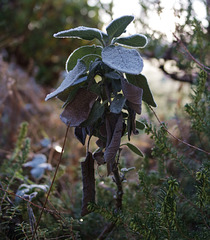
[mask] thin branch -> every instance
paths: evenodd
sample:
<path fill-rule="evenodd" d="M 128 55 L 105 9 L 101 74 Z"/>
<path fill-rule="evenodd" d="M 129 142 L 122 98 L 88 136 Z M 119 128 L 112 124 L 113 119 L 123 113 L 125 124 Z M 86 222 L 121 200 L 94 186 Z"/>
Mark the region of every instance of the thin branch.
<path fill-rule="evenodd" d="M 47 196 L 44 203 L 43 207 L 38 220 L 36 225 L 35 230 L 33 234 L 32 239 L 33 240 L 36 234 L 37 229 L 39 225 L 43 212 L 47 202 L 55 180 L 59 166 L 61 162 L 63 154 L 66 141 L 68 132 L 70 125 L 70 123 L 67 127 L 64 140 L 61 153 L 60 156 L 58 164 L 57 164 L 55 172 L 53 178 L 52 182 L 50 186 L 50 188 L 47 194 Z"/>
<path fill-rule="evenodd" d="M 175 136 L 170 132 L 169 132 L 162 122 L 160 120 L 155 112 L 151 106 L 149 106 L 149 107 L 154 114 L 157 120 L 162 127 L 166 130 L 169 135 L 178 141 L 188 146 L 189 147 L 193 148 L 194 149 L 202 152 L 208 155 L 210 155 L 210 152 L 208 152 L 202 149 L 188 143 L 180 139 Z"/>
<path fill-rule="evenodd" d="M 174 34 L 173 34 L 178 43 L 182 46 L 185 51 L 192 60 L 193 61 L 199 66 L 209 75 L 210 75 L 210 73 L 207 71 L 210 71 L 210 68 L 201 63 L 196 59 L 195 58 L 189 51 L 187 48 L 179 38 Z"/>
<path fill-rule="evenodd" d="M 117 186 L 116 199 L 116 211 L 118 211 L 122 209 L 122 199 L 123 195 L 122 178 L 120 177 L 119 170 L 117 164 L 116 162 L 113 168 L 114 180 Z M 108 234 L 114 229 L 116 224 L 115 222 L 111 222 L 106 226 L 97 239 L 102 240 L 106 238 L 107 234 Z M 119 158 L 119 155 L 118 156 Z"/>

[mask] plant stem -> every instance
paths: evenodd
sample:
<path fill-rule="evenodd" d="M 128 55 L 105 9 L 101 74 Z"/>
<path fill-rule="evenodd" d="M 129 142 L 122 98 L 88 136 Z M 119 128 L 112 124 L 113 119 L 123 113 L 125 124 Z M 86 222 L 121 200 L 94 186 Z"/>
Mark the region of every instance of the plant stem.
<path fill-rule="evenodd" d="M 113 179 L 117 186 L 116 199 L 116 211 L 120 211 L 122 208 L 122 201 L 123 193 L 122 180 L 120 176 L 118 167 L 116 162 L 113 168 L 113 172 L 114 176 Z M 108 234 L 113 230 L 116 224 L 115 222 L 111 222 L 106 226 L 97 239 L 100 240 L 101 240 L 105 239 Z"/>
<path fill-rule="evenodd" d="M 117 190 L 116 205 L 116 210 L 121 210 L 122 208 L 122 199 L 123 195 L 122 180 L 120 176 L 119 171 L 117 165 L 116 163 L 113 169 L 114 178 L 114 182 L 115 182 L 117 186 Z"/>

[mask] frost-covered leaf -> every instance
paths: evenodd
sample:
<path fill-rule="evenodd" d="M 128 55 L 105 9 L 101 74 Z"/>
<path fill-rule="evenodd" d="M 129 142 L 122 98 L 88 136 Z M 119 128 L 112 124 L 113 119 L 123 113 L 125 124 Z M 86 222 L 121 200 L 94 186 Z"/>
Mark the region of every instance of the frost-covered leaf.
<path fill-rule="evenodd" d="M 79 89 L 75 97 L 66 107 L 62 113 L 61 112 L 60 118 L 66 125 L 70 125 L 72 127 L 76 127 L 78 126 L 87 119 L 90 112 L 97 96 L 96 94 L 89 91 L 85 89 L 81 88 L 82 89 Z"/>
<path fill-rule="evenodd" d="M 37 168 L 33 168 L 30 172 L 33 177 L 33 178 L 38 180 L 41 179 L 44 173 L 45 169 L 40 167 L 35 167 Z"/>
<path fill-rule="evenodd" d="M 105 161 L 107 164 L 107 174 L 109 175 L 113 170 L 113 166 L 115 162 L 115 158 L 118 150 L 119 150 L 121 139 L 123 128 L 123 119 L 122 114 L 118 114 L 110 113 L 106 118 L 106 124 L 107 138 L 107 142 L 106 149 L 104 153 L 104 157 Z"/>
<path fill-rule="evenodd" d="M 143 95 L 142 100 L 146 102 L 148 104 L 154 107 L 156 107 L 157 106 L 155 102 L 152 94 L 148 84 L 147 80 L 145 76 L 141 74 L 137 75 L 134 75 L 126 74 L 127 80 L 132 84 L 138 87 L 143 89 Z"/>
<path fill-rule="evenodd" d="M 146 46 L 148 41 L 147 42 L 147 37 L 143 35 L 139 34 L 134 34 L 136 35 L 133 35 L 126 37 L 117 38 L 114 42 L 115 43 L 119 43 L 117 44 L 133 47 L 138 48 L 142 48 Z"/>
<path fill-rule="evenodd" d="M 106 28 L 107 33 L 110 39 L 112 39 L 114 37 L 119 37 L 125 30 L 128 25 L 134 20 L 134 16 L 128 15 L 124 15 L 126 16 L 123 16 L 112 21 Z"/>
<path fill-rule="evenodd" d="M 128 168 L 124 168 L 120 169 L 121 172 L 126 173 L 130 171 L 135 169 L 135 167 L 132 167 Z"/>
<path fill-rule="evenodd" d="M 131 151 L 133 151 L 133 152 L 141 157 L 144 157 L 144 155 L 139 148 L 134 145 L 130 143 L 126 143 L 126 144 Z"/>
<path fill-rule="evenodd" d="M 142 71 L 143 67 L 143 61 L 138 51 L 134 49 L 127 49 L 121 46 L 110 45 L 110 46 L 105 47 L 102 52 L 102 61 L 111 68 L 112 68 L 121 72 L 126 73 L 137 75 Z"/>
<path fill-rule="evenodd" d="M 102 41 L 104 33 L 102 34 L 103 33 L 99 30 L 95 28 L 92 28 L 81 26 L 80 27 L 74 28 L 67 30 L 59 32 L 53 35 L 54 37 L 59 38 L 77 38 L 87 40 L 92 40 L 96 38 L 97 39 L 100 41 Z"/>
<path fill-rule="evenodd" d="M 89 55 L 96 55 L 97 57 L 101 55 L 102 47 L 93 45 L 94 46 L 83 46 L 79 48 L 78 48 L 71 53 L 66 62 L 66 70 L 67 72 L 71 70 L 76 66 L 78 59 L 82 59 L 84 56 Z"/>
<path fill-rule="evenodd" d="M 84 62 L 80 60 L 79 59 L 76 65 L 73 70 L 70 71 L 66 76 L 66 77 L 59 87 L 53 92 L 47 95 L 45 99 L 45 101 L 46 101 L 54 97 L 55 97 L 63 92 L 67 89 L 76 84 L 78 84 L 77 80 L 79 80 L 80 83 L 81 81 L 81 77 L 86 71 L 86 66 Z M 88 78 L 83 77 L 85 78 L 82 78 L 82 81 L 84 81 Z"/>
<path fill-rule="evenodd" d="M 141 114 L 141 110 L 142 100 L 143 90 L 140 88 L 128 82 L 124 79 L 122 79 L 121 82 L 122 86 L 122 90 L 125 97 L 129 102 L 128 106 L 136 112 L 136 113 Z"/>
<path fill-rule="evenodd" d="M 85 161 L 81 163 L 82 174 L 83 190 L 82 207 L 81 216 L 84 216 L 88 214 L 89 212 L 87 208 L 89 202 L 94 203 L 95 201 L 95 186 L 94 167 L 94 160 L 92 156 L 92 153 L 88 152 L 86 157 Z"/>
<path fill-rule="evenodd" d="M 47 170 L 52 170 L 52 168 L 51 164 L 47 163 L 46 164 L 47 159 L 45 155 L 43 154 L 36 154 L 32 160 L 22 165 L 25 167 L 30 167 L 32 168 L 30 172 L 33 178 L 37 179 L 41 179 L 46 169 Z"/>
<path fill-rule="evenodd" d="M 24 167 L 28 167 L 35 168 L 39 166 L 40 164 L 45 163 L 46 163 L 47 159 L 47 157 L 43 154 L 35 154 L 35 155 L 31 161 L 27 162 L 24 164 L 23 165 Z"/>
<path fill-rule="evenodd" d="M 22 199 L 18 197 L 16 196 L 25 197 L 23 196 L 26 194 L 31 194 L 35 192 L 37 192 L 37 190 L 41 190 L 42 191 L 47 192 L 48 188 L 49 188 L 48 185 L 36 184 L 26 185 L 28 184 L 21 184 L 18 189 L 16 193 L 15 202 L 17 205 L 21 200 Z"/>
<path fill-rule="evenodd" d="M 119 114 L 122 110 L 126 101 L 125 97 L 121 94 L 118 94 L 111 103 L 110 107 L 110 111 L 113 113 Z"/>

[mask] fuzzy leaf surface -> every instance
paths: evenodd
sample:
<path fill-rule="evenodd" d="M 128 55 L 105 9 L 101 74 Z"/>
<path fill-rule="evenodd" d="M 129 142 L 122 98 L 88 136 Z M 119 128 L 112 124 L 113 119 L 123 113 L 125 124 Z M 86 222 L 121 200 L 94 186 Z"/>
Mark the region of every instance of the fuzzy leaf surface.
<path fill-rule="evenodd" d="M 55 91 L 51 93 L 46 96 L 45 101 L 46 101 L 54 97 L 55 97 L 63 92 L 68 88 L 76 84 L 75 83 L 84 73 L 85 75 L 86 70 L 86 66 L 83 61 L 79 60 L 78 61 L 76 65 L 72 71 L 68 72 L 67 76 L 65 78 L 61 84 Z M 83 79 L 84 81 L 87 79 Z"/>
<path fill-rule="evenodd" d="M 81 212 L 81 216 L 84 216 L 88 214 L 89 212 L 87 208 L 89 202 L 94 203 L 95 201 L 95 186 L 94 167 L 94 160 L 92 154 L 93 153 L 88 152 L 86 157 L 85 161 L 81 163 L 82 175 L 83 189 L 82 208 Z"/>
<path fill-rule="evenodd" d="M 134 16 L 128 15 L 124 15 L 126 16 L 123 16 L 114 20 L 107 26 L 106 30 L 109 37 L 111 40 L 114 37 L 119 37 L 125 30 L 128 25 L 134 20 Z"/>
<path fill-rule="evenodd" d="M 89 91 L 83 88 L 79 89 L 75 97 L 66 107 L 62 113 L 61 112 L 60 118 L 65 124 L 70 126 L 72 127 L 76 127 L 80 125 L 83 122 L 88 119 L 89 114 L 91 110 L 97 96 L 96 94 Z"/>
<path fill-rule="evenodd" d="M 146 46 L 148 41 L 147 42 L 147 37 L 143 35 L 139 34 L 134 34 L 136 35 L 133 35 L 126 37 L 117 38 L 114 42 L 115 43 L 119 43 L 117 44 L 133 47 L 138 48 L 142 48 Z"/>
<path fill-rule="evenodd" d="M 101 55 L 102 47 L 93 45 L 94 46 L 83 46 L 79 48 L 78 48 L 71 53 L 68 58 L 66 62 L 66 71 L 70 71 L 71 70 L 76 66 L 78 59 L 80 59 L 87 55 L 93 54 L 94 55 Z"/>
<path fill-rule="evenodd" d="M 78 27 L 67 30 L 62 31 L 55 34 L 53 36 L 57 38 L 75 38 L 87 40 L 92 40 L 96 38 L 97 39 L 100 41 L 102 41 L 104 33 L 102 34 L 103 33 L 99 30 L 95 28 L 92 28 L 81 26 L 79 27 Z"/>
<path fill-rule="evenodd" d="M 152 107 L 157 107 L 156 103 L 155 102 L 151 91 L 148 84 L 147 80 L 145 76 L 141 74 L 137 75 L 134 75 L 126 74 L 127 80 L 132 84 L 138 87 L 143 89 L 143 95 L 142 100 L 148 104 L 149 105 L 154 106 Z"/>
<path fill-rule="evenodd" d="M 142 71 L 143 67 L 143 60 L 140 55 L 138 51 L 134 49 L 127 49 L 121 46 L 109 45 L 111 46 L 105 47 L 102 51 L 102 61 L 111 68 L 112 68 L 121 72 L 126 73 L 137 75 Z"/>

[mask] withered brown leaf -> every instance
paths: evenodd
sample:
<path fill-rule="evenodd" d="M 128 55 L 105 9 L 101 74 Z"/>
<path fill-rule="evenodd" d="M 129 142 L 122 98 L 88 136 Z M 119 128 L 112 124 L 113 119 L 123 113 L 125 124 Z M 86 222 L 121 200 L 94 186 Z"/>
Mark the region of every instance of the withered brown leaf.
<path fill-rule="evenodd" d="M 88 116 L 97 97 L 97 95 L 83 88 L 82 88 L 78 90 L 77 94 L 73 100 L 68 104 L 62 113 L 61 112 L 60 118 L 66 125 L 70 125 L 72 127 L 76 127 L 86 120 L 87 120 Z"/>
<path fill-rule="evenodd" d="M 94 203 L 95 201 L 95 186 L 94 167 L 94 160 L 91 152 L 88 152 L 86 157 L 85 161 L 81 163 L 82 175 L 83 189 L 82 208 L 81 212 L 81 216 L 84 216 L 88 214 L 89 212 L 87 208 L 89 202 Z"/>
<path fill-rule="evenodd" d="M 104 153 L 104 158 L 107 164 L 107 173 L 108 175 L 112 172 L 114 163 L 115 163 L 115 158 L 118 150 L 119 150 L 121 139 L 123 128 L 123 118 L 121 113 L 119 114 L 110 113 L 106 118 L 106 124 L 107 136 L 107 140 L 106 149 Z"/>
<path fill-rule="evenodd" d="M 132 84 L 127 82 L 125 79 L 121 79 L 122 89 L 123 93 L 125 97 L 128 101 L 128 106 L 136 112 L 136 113 L 141 114 L 141 107 L 142 103 L 143 89 L 139 88 Z"/>

